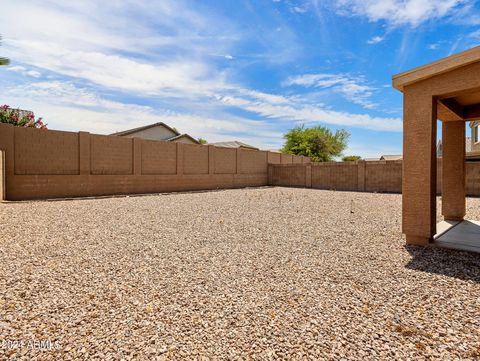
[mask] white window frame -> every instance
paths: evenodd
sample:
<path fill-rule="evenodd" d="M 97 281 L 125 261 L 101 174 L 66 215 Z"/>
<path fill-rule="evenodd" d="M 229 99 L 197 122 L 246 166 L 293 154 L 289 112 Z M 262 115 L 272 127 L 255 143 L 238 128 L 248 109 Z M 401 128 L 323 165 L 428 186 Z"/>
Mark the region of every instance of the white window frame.
<path fill-rule="evenodd" d="M 480 127 L 479 123 L 478 125 L 477 123 L 474 127 L 473 138 L 475 144 L 479 143 L 480 141 L 479 133 Z"/>

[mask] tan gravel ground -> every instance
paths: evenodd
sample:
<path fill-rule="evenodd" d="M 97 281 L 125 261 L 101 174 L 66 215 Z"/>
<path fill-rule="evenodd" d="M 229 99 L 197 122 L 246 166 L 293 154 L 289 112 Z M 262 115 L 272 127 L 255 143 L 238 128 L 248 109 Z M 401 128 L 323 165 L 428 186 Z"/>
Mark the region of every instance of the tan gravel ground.
<path fill-rule="evenodd" d="M 88 200 L 0 204 L 0 342 L 0 359 L 140 359 L 313 359 L 475 359 L 480 357 L 480 255 L 439 249 L 406 248 L 400 231 L 401 195 L 336 192 L 307 189 L 267 188 Z M 480 219 L 480 199 L 468 199 L 468 217 Z"/>

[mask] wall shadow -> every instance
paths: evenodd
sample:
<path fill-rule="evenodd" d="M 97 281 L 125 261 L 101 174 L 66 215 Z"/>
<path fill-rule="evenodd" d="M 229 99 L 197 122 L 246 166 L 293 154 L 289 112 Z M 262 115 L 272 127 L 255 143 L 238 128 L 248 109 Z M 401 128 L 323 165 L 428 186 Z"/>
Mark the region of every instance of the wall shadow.
<path fill-rule="evenodd" d="M 439 274 L 459 279 L 473 281 L 480 284 L 480 253 L 475 253 L 435 247 L 426 247 L 406 245 L 406 249 L 412 257 L 405 267 L 409 269 L 435 274 Z"/>

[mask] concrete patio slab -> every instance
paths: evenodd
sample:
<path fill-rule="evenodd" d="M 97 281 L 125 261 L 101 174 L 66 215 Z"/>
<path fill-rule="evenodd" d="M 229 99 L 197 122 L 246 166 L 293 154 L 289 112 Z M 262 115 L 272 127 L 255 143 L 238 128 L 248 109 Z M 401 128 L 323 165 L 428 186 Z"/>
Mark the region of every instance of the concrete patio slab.
<path fill-rule="evenodd" d="M 443 221 L 437 224 L 437 233 L 434 238 L 435 239 L 434 244 L 441 247 L 476 252 L 480 253 L 480 221 L 465 220 L 461 222 L 449 221 Z"/>
<path fill-rule="evenodd" d="M 460 221 L 444 220 L 440 222 L 439 222 L 436 227 L 436 233 L 434 237 L 434 239 L 437 239 L 438 238 L 449 230 L 453 227 L 455 227 L 459 222 Z"/>

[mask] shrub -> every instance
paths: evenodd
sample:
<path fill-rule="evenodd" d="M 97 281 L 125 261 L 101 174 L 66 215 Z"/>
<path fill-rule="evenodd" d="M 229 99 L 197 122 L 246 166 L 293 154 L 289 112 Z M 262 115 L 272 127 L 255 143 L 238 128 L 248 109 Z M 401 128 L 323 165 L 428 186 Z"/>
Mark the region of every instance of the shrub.
<path fill-rule="evenodd" d="M 354 161 L 361 160 L 361 157 L 356 155 L 348 155 L 350 156 L 346 156 L 342 158 L 342 161 Z"/>
<path fill-rule="evenodd" d="M 43 129 L 47 129 L 47 125 L 43 123 L 42 118 L 35 119 L 35 116 L 33 112 L 26 111 L 18 109 L 12 109 L 9 105 L 0 106 L 0 123 L 4 123 L 11 124 L 15 126 L 24 127 L 29 127 Z"/>

